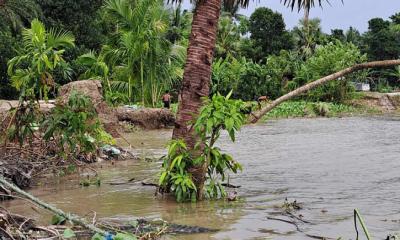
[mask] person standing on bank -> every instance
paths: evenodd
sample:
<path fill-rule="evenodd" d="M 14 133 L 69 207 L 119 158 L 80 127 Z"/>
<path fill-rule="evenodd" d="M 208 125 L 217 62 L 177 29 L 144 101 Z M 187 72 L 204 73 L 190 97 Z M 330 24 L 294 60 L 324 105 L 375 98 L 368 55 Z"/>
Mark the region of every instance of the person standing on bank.
<path fill-rule="evenodd" d="M 170 108 L 171 96 L 172 95 L 170 95 L 168 90 L 166 90 L 164 95 L 162 96 L 162 100 L 164 105 L 164 109 L 165 108 L 169 109 Z"/>

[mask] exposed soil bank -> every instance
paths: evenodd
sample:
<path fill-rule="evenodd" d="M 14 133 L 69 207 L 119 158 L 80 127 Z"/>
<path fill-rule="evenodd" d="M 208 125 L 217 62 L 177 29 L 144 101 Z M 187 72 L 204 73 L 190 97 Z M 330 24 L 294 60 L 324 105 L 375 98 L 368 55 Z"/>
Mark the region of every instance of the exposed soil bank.
<path fill-rule="evenodd" d="M 352 100 L 351 103 L 355 105 L 358 105 L 377 109 L 384 113 L 393 112 L 399 109 L 400 109 L 400 92 L 392 93 L 387 93 L 369 92 L 365 92 L 361 98 L 360 99 Z"/>
<path fill-rule="evenodd" d="M 115 137 L 119 136 L 118 130 L 120 129 L 119 121 L 124 121 L 139 127 L 146 129 L 157 129 L 174 126 L 175 118 L 173 113 L 169 109 L 149 108 L 134 109 L 127 107 L 110 108 L 103 98 L 101 82 L 96 80 L 83 80 L 69 83 L 61 87 L 59 93 L 59 98 L 56 100 L 51 100 L 47 102 L 43 101 L 39 101 L 41 111 L 47 113 L 58 104 L 65 104 L 72 92 L 75 91 L 82 93 L 90 98 L 106 131 Z M 19 101 L 12 101 L 0 100 L 0 115 L 17 106 Z"/>
<path fill-rule="evenodd" d="M 175 122 L 175 118 L 173 114 L 169 109 L 146 108 L 135 110 L 125 107 L 118 107 L 117 110 L 117 116 L 119 121 L 126 121 L 136 126 L 141 127 L 145 129 L 158 129 L 173 126 Z"/>

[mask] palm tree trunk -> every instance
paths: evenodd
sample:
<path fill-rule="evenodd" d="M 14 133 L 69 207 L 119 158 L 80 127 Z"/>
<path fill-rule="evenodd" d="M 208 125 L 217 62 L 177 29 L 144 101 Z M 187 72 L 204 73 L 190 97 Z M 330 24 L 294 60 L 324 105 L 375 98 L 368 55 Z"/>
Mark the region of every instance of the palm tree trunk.
<path fill-rule="evenodd" d="M 268 105 L 264 107 L 259 111 L 251 115 L 249 120 L 251 123 L 255 123 L 263 116 L 281 103 L 299 95 L 322 85 L 330 81 L 332 81 L 359 70 L 370 68 L 385 67 L 383 68 L 390 67 L 400 65 L 400 59 L 396 60 L 389 60 L 369 62 L 355 65 L 340 71 L 317 80 L 307 84 L 301 87 L 278 98 Z"/>
<path fill-rule="evenodd" d="M 211 75 L 211 68 L 217 35 L 218 22 L 221 8 L 221 0 L 209 0 L 205 1 L 198 1 L 193 18 L 191 35 L 190 36 L 186 62 L 181 91 L 177 117 L 173 135 L 173 139 L 183 139 L 186 143 L 189 149 L 193 149 L 198 139 L 189 124 L 194 120 L 202 105 L 202 97 L 208 97 L 209 93 L 209 86 Z M 192 175 L 198 191 L 198 199 L 201 200 L 203 196 L 203 190 L 205 178 L 205 171 L 200 165 L 199 169 L 194 169 Z"/>
<path fill-rule="evenodd" d="M 141 82 L 142 98 L 142 106 L 145 106 L 145 99 L 144 94 L 145 96 L 144 90 L 145 92 L 144 85 L 144 73 L 143 58 L 141 58 L 140 65 L 140 72 Z"/>
<path fill-rule="evenodd" d="M 304 20 L 303 18 L 304 22 L 304 25 L 307 31 L 309 31 L 309 16 L 310 10 L 309 8 L 305 8 L 304 11 Z"/>
<path fill-rule="evenodd" d="M 128 91 L 129 103 L 133 102 L 132 101 L 132 87 L 131 78 L 132 80 L 131 74 L 128 79 Z"/>

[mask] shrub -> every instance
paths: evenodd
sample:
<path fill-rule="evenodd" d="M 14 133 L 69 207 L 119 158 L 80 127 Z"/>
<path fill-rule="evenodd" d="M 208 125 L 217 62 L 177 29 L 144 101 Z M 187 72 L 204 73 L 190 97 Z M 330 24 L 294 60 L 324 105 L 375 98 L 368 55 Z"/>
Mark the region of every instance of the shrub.
<path fill-rule="evenodd" d="M 271 98 L 275 98 L 281 95 L 281 79 L 270 77 L 268 72 L 266 66 L 248 61 L 244 58 L 238 59 L 231 57 L 224 60 L 222 59 L 217 60 L 213 65 L 213 70 L 211 90 L 212 94 L 220 93 L 224 95 L 228 94 L 231 91 L 233 91 L 233 97 L 238 99 L 247 100 L 254 100 L 256 97 L 265 95 Z"/>
<path fill-rule="evenodd" d="M 41 124 L 44 131 L 44 140 L 54 140 L 61 151 L 57 154 L 65 157 L 71 155 L 71 154 L 76 157 L 80 154 L 90 154 L 95 152 L 101 144 L 108 143 L 112 143 L 112 137 L 104 131 L 100 123 L 95 109 L 89 98 L 77 92 L 72 92 L 65 106 L 56 106 L 49 117 Z"/>
<path fill-rule="evenodd" d="M 366 55 L 362 55 L 359 49 L 354 45 L 350 43 L 342 43 L 338 41 L 334 43 L 330 43 L 324 46 L 317 48 L 315 54 L 306 61 L 296 72 L 295 82 L 294 86 L 300 86 L 341 70 L 345 68 L 364 61 L 367 59 Z M 324 101 L 341 102 L 349 97 L 354 90 L 347 80 L 357 80 L 360 76 L 364 76 L 360 73 L 355 73 L 344 78 L 338 81 L 332 81 L 316 89 L 309 92 L 307 98 L 313 101 Z"/>
<path fill-rule="evenodd" d="M 193 126 L 196 133 L 199 137 L 199 141 L 194 151 L 191 151 L 182 140 L 175 140 L 170 143 L 168 147 L 168 154 L 164 159 L 162 172 L 159 180 L 160 190 L 163 192 L 174 192 L 177 202 L 188 201 L 196 201 L 199 193 L 203 193 L 203 189 L 199 189 L 200 186 L 196 186 L 195 180 L 193 174 L 199 171 L 203 174 L 206 179 L 205 192 L 207 197 L 212 198 L 225 197 L 225 191 L 219 180 L 224 181 L 228 172 L 231 171 L 235 173 L 243 168 L 230 155 L 223 153 L 215 144 L 223 130 L 227 131 L 232 141 L 235 141 L 235 134 L 240 128 L 244 122 L 245 118 L 241 111 L 244 107 L 243 102 L 230 99 L 230 94 L 226 97 L 217 94 L 213 96 L 211 100 L 206 100 L 206 104 L 202 109 L 199 116 Z"/>

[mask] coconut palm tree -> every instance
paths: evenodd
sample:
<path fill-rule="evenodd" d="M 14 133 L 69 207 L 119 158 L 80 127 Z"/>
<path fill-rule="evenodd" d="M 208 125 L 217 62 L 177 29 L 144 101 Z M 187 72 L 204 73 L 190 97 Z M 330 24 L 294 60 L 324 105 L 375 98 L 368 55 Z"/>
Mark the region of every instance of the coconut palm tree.
<path fill-rule="evenodd" d="M 309 20 L 306 27 L 304 19 L 300 20 L 298 26 L 294 27 L 293 32 L 294 37 L 300 52 L 303 56 L 303 58 L 307 58 L 311 56 L 314 52 L 315 48 L 324 41 L 324 37 L 321 26 L 321 20 L 316 18 Z"/>
<path fill-rule="evenodd" d="M 221 8 L 223 4 L 230 8 L 238 4 L 242 7 L 248 6 L 250 0 L 190 0 L 195 4 L 191 35 L 189 39 L 189 44 L 187 52 L 187 58 L 185 67 L 176 123 L 173 133 L 173 138 L 178 139 L 183 139 L 186 143 L 189 149 L 193 149 L 196 144 L 197 140 L 192 128 L 189 126 L 199 112 L 200 109 L 203 104 L 202 97 L 207 97 L 209 94 L 209 89 L 211 74 L 211 69 L 217 37 L 218 23 L 221 12 Z M 308 1 L 319 4 L 324 0 L 287 0 L 283 1 L 294 9 L 294 7 L 301 8 L 314 6 L 304 3 Z M 205 172 L 198 169 L 193 169 L 193 179 L 198 189 L 203 189 L 205 178 Z M 167 0 L 171 3 L 178 3 L 183 0 Z M 198 199 L 202 199 L 203 195 L 199 194 Z"/>
<path fill-rule="evenodd" d="M 281 2 L 283 1 L 284 4 L 292 9 L 296 7 L 296 3 L 299 11 L 302 9 L 304 10 L 304 17 L 300 22 L 303 27 L 302 29 L 304 37 L 310 41 L 311 41 L 313 37 L 312 35 L 313 25 L 315 25 L 315 21 L 310 23 L 309 14 L 310 16 L 310 9 L 314 7 L 315 5 L 315 1 L 313 0 L 298 0 L 300 1 L 293 0 L 281 0 Z M 305 46 L 305 50 L 307 50 L 311 49 L 309 44 L 305 45 L 302 46 Z M 318 1 L 318 5 L 322 8 L 322 1 Z M 329 4 L 329 0 L 322 0 L 325 1 Z M 343 3 L 343 0 L 340 1 Z"/>
<path fill-rule="evenodd" d="M 240 39 L 240 30 L 238 26 L 234 21 L 230 13 L 224 12 L 220 18 L 217 37 L 216 50 L 215 57 L 221 57 L 225 58 L 229 55 L 236 56 L 239 49 Z"/>
<path fill-rule="evenodd" d="M 310 11 L 310 9 L 314 7 L 316 3 L 316 1 L 312 0 L 281 0 L 285 5 L 293 9 L 297 6 L 297 7 L 299 11 L 302 9 L 304 10 L 304 17 L 303 22 L 304 20 L 304 26 L 308 26 L 309 17 Z M 322 2 L 321 0 L 317 2 L 319 6 L 322 7 Z M 329 0 L 322 0 L 325 1 L 329 4 Z M 340 1 L 343 3 L 343 0 Z"/>

